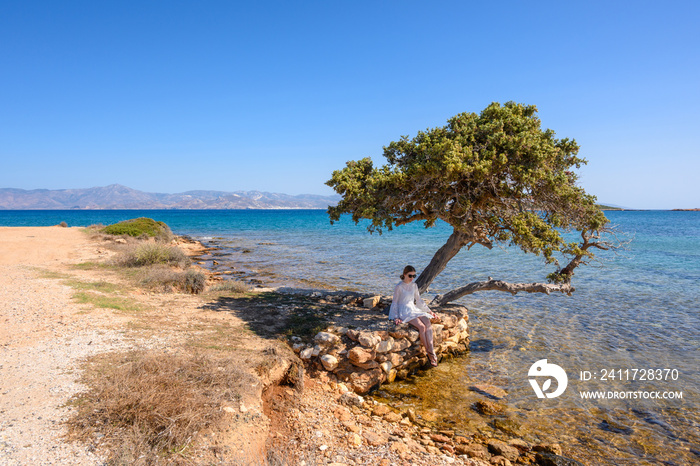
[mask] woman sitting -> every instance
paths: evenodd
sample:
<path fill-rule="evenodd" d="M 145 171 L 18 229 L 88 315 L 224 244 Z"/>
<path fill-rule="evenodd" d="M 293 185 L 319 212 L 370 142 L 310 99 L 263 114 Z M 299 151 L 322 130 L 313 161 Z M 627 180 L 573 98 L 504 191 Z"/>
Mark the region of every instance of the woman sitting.
<path fill-rule="evenodd" d="M 400 277 L 401 281 L 396 285 L 389 313 L 389 319 L 393 321 L 397 325 L 403 322 L 407 322 L 416 328 L 419 332 L 421 342 L 427 353 L 431 365 L 436 367 L 438 363 L 433 344 L 433 332 L 430 319 L 437 317 L 427 306 L 420 296 L 418 288 L 414 281 L 416 274 L 415 268 L 409 265 L 404 268 L 405 269 Z"/>

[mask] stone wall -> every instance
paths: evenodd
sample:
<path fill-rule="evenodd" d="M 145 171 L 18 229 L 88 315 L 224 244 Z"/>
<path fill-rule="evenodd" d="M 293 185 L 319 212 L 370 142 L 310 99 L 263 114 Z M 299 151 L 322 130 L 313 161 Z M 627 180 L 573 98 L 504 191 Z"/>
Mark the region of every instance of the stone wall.
<path fill-rule="evenodd" d="M 393 382 L 396 378 L 403 379 L 416 370 L 428 364 L 428 358 L 421 344 L 418 331 L 408 324 L 395 325 L 387 320 L 386 329 L 350 328 L 333 326 L 317 334 L 312 344 L 305 345 L 300 343 L 293 345 L 301 359 L 320 369 L 333 373 L 341 381 L 358 394 L 365 394 L 386 382 Z M 433 310 L 439 318 L 433 320 L 434 346 L 438 359 L 465 352 L 469 348 L 468 309 L 459 305 L 447 305 Z"/>

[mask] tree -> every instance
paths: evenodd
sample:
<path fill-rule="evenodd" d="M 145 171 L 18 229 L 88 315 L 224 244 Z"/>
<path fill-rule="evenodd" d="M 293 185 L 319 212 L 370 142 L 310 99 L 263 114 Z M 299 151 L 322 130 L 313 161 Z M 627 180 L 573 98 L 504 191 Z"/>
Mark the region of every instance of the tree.
<path fill-rule="evenodd" d="M 571 282 L 575 269 L 582 264 L 587 264 L 595 257 L 594 251 L 615 248 L 611 240 L 609 222 L 596 203 L 595 197 L 586 193 L 576 182 L 578 178 L 574 170 L 587 162 L 577 156 L 579 147 L 573 139 L 556 139 L 553 130 L 542 130 L 535 106 L 507 102 L 506 104 L 492 103 L 479 114 L 464 112 L 451 118 L 446 126 L 421 131 L 411 140 L 405 135 L 382 149 L 388 164 L 375 168 L 370 158 L 347 162 L 346 167 L 333 173 L 327 184 L 343 197 L 338 204 L 327 208 L 331 223 L 339 220 L 342 214 L 351 214 L 355 224 L 362 219 L 371 220 L 367 231 L 379 233 L 413 221 L 423 221 L 426 227 L 432 227 L 439 218 L 453 227 L 452 233 L 417 279 L 420 292 L 424 292 L 452 258 L 465 246 L 469 249 L 477 244 L 491 249 L 496 244 L 517 246 L 525 252 L 543 256 L 545 264 L 554 264 L 558 269 L 547 276 L 547 283 L 512 283 L 492 279 L 471 283 L 435 298 L 432 304 L 441 305 L 477 291 L 494 290 L 516 293 L 521 291 L 549 293 L 557 291 L 570 295 L 575 290 Z M 566 241 L 564 235 L 577 230 L 580 241 Z M 568 262 L 561 267 L 557 256 L 564 257 Z"/>

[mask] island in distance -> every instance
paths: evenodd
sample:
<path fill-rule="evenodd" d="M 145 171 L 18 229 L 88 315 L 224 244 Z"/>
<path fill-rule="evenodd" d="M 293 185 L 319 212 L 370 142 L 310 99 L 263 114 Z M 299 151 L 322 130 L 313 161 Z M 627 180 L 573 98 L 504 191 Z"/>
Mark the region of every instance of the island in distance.
<path fill-rule="evenodd" d="M 325 209 L 330 205 L 335 205 L 340 199 L 338 195 L 324 196 L 307 194 L 297 195 L 251 191 L 226 192 L 222 191 L 190 191 L 173 194 L 143 192 L 118 184 L 114 184 L 107 186 L 82 189 L 65 189 L 55 190 L 41 189 L 29 190 L 10 188 L 0 188 L 0 210 L 56 210 L 79 209 Z"/>

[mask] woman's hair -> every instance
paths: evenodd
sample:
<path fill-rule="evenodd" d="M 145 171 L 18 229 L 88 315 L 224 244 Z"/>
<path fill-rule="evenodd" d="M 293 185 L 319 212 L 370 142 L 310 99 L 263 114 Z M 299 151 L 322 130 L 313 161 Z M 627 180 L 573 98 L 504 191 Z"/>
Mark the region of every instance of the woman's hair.
<path fill-rule="evenodd" d="M 403 280 L 406 274 L 410 272 L 415 272 L 416 270 L 413 266 L 409 265 L 407 265 L 404 269 L 402 274 L 400 275 L 400 279 Z"/>

